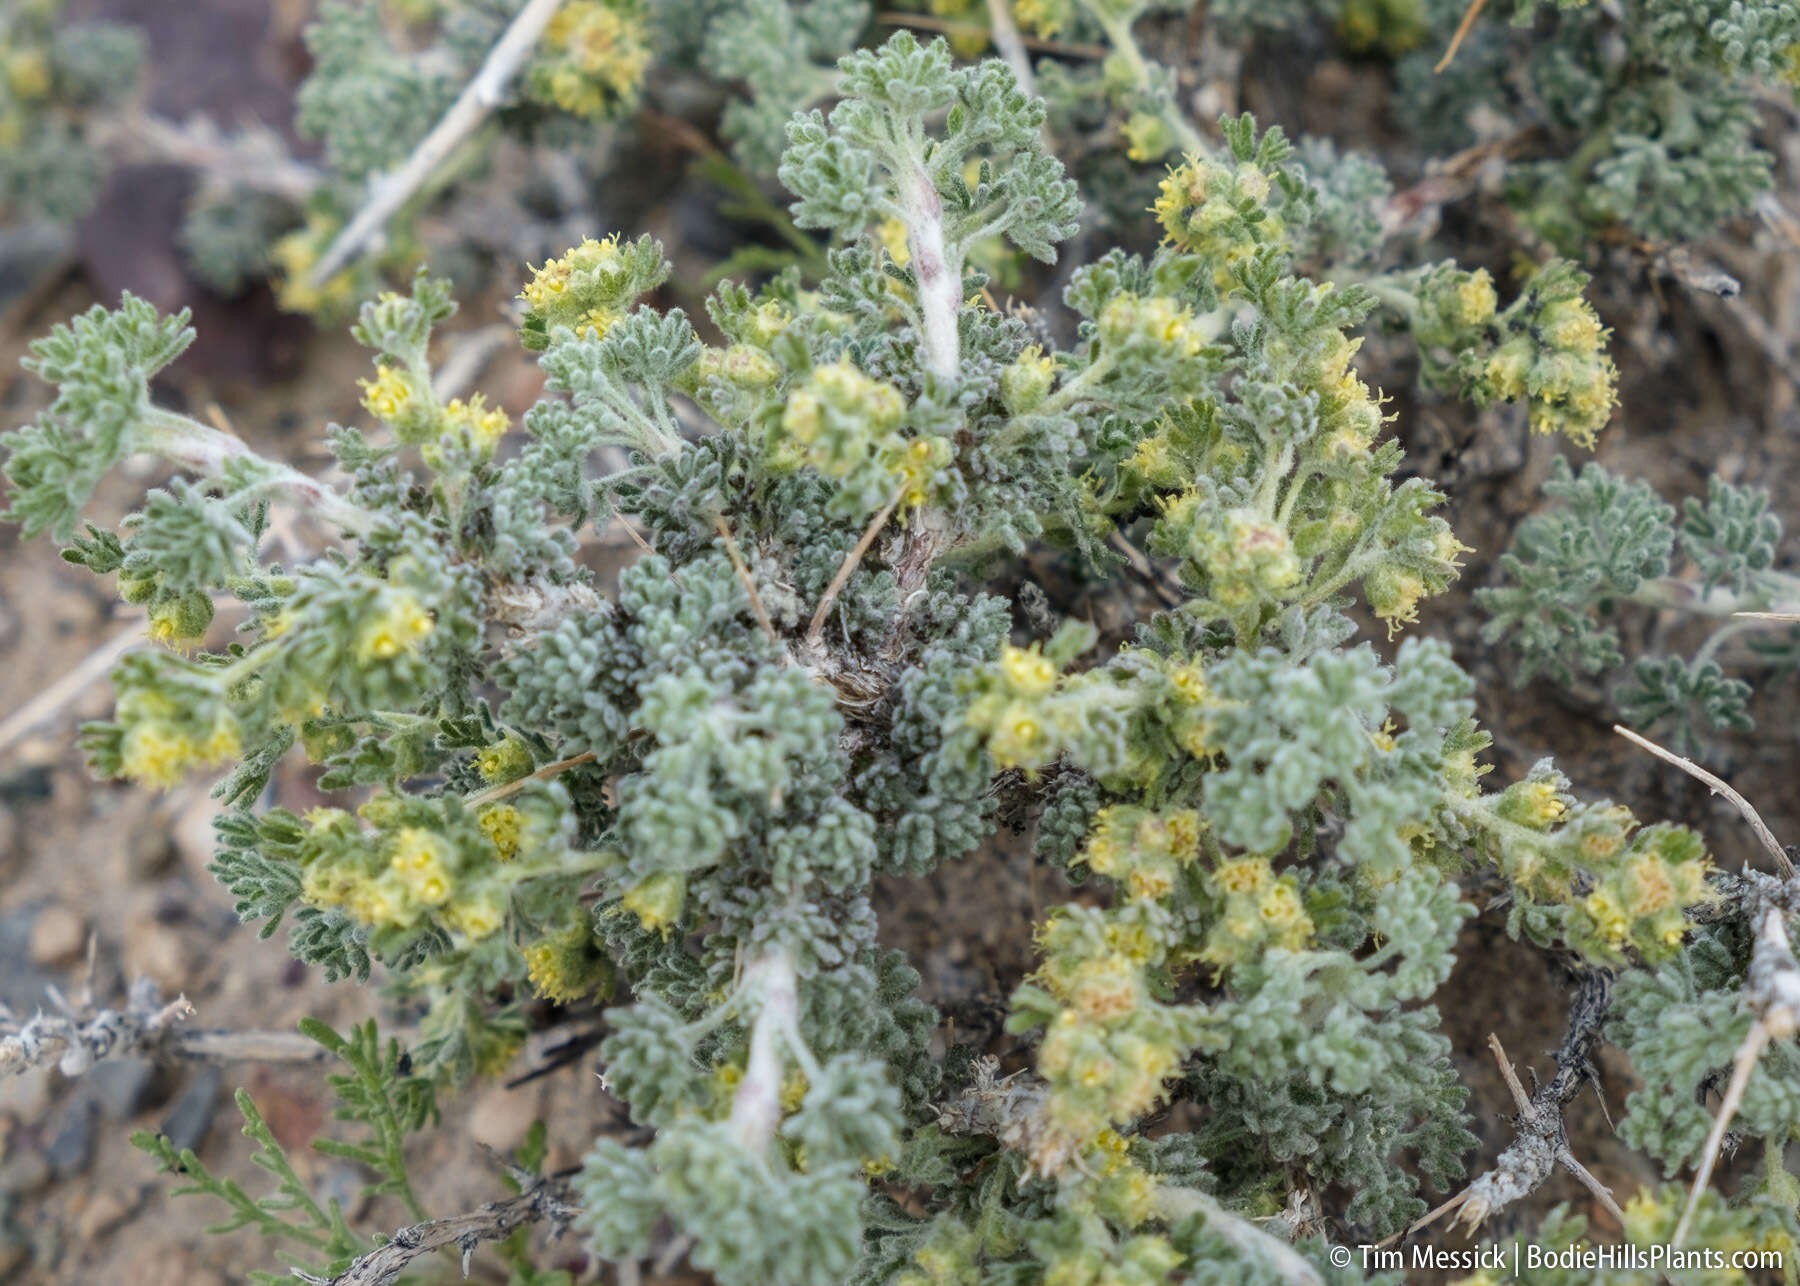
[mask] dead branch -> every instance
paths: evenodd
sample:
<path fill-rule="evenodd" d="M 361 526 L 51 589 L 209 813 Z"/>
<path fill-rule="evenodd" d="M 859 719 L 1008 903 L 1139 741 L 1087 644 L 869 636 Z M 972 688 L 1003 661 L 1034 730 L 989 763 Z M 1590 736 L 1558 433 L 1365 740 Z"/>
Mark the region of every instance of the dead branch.
<path fill-rule="evenodd" d="M 1772 1040 L 1791 1038 L 1800 1026 L 1800 963 L 1796 962 L 1784 925 L 1784 914 L 1778 907 L 1769 907 L 1762 919 L 1744 990 L 1746 999 L 1756 1018 L 1733 1059 L 1731 1077 L 1703 1150 L 1686 1207 L 1671 1239 L 1671 1248 L 1682 1247 L 1702 1193 L 1707 1187 L 1727 1132 L 1761 1054 Z"/>
<path fill-rule="evenodd" d="M 1493 1168 L 1389 1241 L 1410 1237 L 1451 1211 L 1472 1230 L 1494 1213 L 1535 1191 L 1560 1166 L 1580 1180 L 1611 1213 L 1622 1221 L 1623 1216 L 1611 1194 L 1571 1152 L 1562 1112 L 1584 1084 L 1596 1081 L 1592 1057 L 1610 1002 L 1612 975 L 1600 970 L 1584 971 L 1571 1009 L 1563 1042 L 1555 1054 L 1556 1071 L 1549 1081 L 1528 1097 L 1498 1037 L 1491 1034 L 1488 1042 L 1518 1109 L 1518 1138 L 1499 1155 Z"/>
<path fill-rule="evenodd" d="M 184 996 L 165 1004 L 154 981 L 140 978 L 130 986 L 124 1009 L 100 1008 L 94 1003 L 91 986 L 86 983 L 73 1003 L 52 987 L 47 993 L 53 1013 L 40 1012 L 22 1023 L 0 1005 L 0 1078 L 19 1075 L 30 1069 L 55 1063 L 64 1074 L 74 1078 L 107 1058 L 138 1057 L 158 1062 L 265 1062 L 298 1063 L 328 1061 L 330 1052 L 297 1032 L 178 1029 L 177 1024 L 195 1012 Z"/>
<path fill-rule="evenodd" d="M 450 156 L 504 100 L 505 90 L 560 6 L 563 0 L 529 0 L 494 46 L 482 66 L 442 118 L 397 170 L 377 181 L 368 201 L 343 229 L 307 277 L 317 287 L 340 271 Z"/>
<path fill-rule="evenodd" d="M 1641 748 L 1675 766 L 1707 785 L 1713 794 L 1725 797 L 1747 821 L 1763 846 L 1772 856 L 1783 879 L 1790 880 L 1796 875 L 1794 865 L 1784 848 L 1748 801 L 1720 778 L 1696 764 L 1619 725 L 1614 725 L 1614 731 Z"/>
<path fill-rule="evenodd" d="M 329 1278 L 314 1276 L 295 1269 L 292 1275 L 312 1286 L 386 1286 L 400 1276 L 415 1258 L 452 1246 L 461 1251 L 463 1272 L 466 1277 L 475 1248 L 482 1242 L 503 1240 L 522 1225 L 548 1223 L 552 1240 L 561 1236 L 579 1212 L 569 1179 L 564 1176 L 529 1176 L 523 1191 L 515 1196 L 486 1204 L 472 1212 L 419 1223 L 397 1230 L 386 1244 L 356 1259 L 345 1272 Z"/>

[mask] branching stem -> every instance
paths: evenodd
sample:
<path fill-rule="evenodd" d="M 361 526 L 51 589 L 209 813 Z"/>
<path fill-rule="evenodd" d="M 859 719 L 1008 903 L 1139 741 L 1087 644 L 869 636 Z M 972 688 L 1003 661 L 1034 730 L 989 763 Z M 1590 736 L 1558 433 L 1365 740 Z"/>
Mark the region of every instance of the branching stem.
<path fill-rule="evenodd" d="M 493 47 L 482 66 L 431 132 L 420 142 L 399 169 L 377 181 L 369 200 L 343 229 L 309 274 L 308 283 L 317 288 L 348 264 L 363 247 L 503 101 L 506 88 L 564 0 L 529 0 Z"/>
<path fill-rule="evenodd" d="M 846 555 L 827 587 L 809 624 L 805 639 L 808 650 L 816 649 L 821 643 L 824 624 L 832 605 L 898 505 L 902 492 L 897 490 L 892 499 L 873 518 L 852 550 Z"/>

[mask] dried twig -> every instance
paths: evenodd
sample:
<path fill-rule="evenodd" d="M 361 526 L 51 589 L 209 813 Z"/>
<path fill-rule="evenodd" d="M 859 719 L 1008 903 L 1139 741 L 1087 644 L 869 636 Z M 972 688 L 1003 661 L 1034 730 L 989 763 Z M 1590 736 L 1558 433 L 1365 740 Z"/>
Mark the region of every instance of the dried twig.
<path fill-rule="evenodd" d="M 1473 27 L 1475 22 L 1485 7 L 1487 0 L 1472 0 L 1459 23 L 1443 56 L 1433 68 L 1434 74 L 1440 74 L 1448 68 Z"/>
<path fill-rule="evenodd" d="M 228 136 L 216 123 L 198 115 L 181 124 L 148 115 L 124 118 L 111 142 L 141 161 L 176 165 L 195 171 L 204 182 L 226 189 L 239 186 L 280 197 L 302 205 L 320 186 L 324 178 L 315 167 L 293 159 L 280 133 L 256 123 Z"/>
<path fill-rule="evenodd" d="M 533 782 L 546 780 L 570 769 L 594 761 L 596 756 L 594 751 L 586 751 L 544 766 L 521 778 L 485 789 L 468 796 L 464 802 L 466 807 L 478 808 L 505 798 L 523 789 Z"/>
<path fill-rule="evenodd" d="M 1641 748 L 1675 766 L 1707 785 L 1713 794 L 1725 797 L 1747 821 L 1763 846 L 1772 855 L 1782 879 L 1792 879 L 1795 873 L 1794 864 L 1783 847 L 1747 800 L 1719 777 L 1696 764 L 1619 725 L 1614 725 L 1614 731 Z"/>
<path fill-rule="evenodd" d="M 715 516 L 715 527 L 724 542 L 726 552 L 747 593 L 754 616 L 770 641 L 780 648 L 781 640 L 762 602 L 754 579 L 723 516 Z"/>
<path fill-rule="evenodd" d="M 0 722 L 0 753 L 4 753 L 34 729 L 49 720 L 90 686 L 108 674 L 120 658 L 135 647 L 148 644 L 144 620 L 139 618 L 100 644 L 72 669 L 53 682 L 30 701 Z"/>
<path fill-rule="evenodd" d="M 1173 587 L 1149 559 L 1119 531 L 1115 530 L 1109 538 L 1110 543 L 1123 554 L 1134 574 L 1147 585 L 1166 606 L 1175 607 L 1184 601 L 1183 595 Z"/>
<path fill-rule="evenodd" d="M 1689 1229 L 1702 1192 L 1706 1189 L 1726 1134 L 1762 1052 L 1772 1040 L 1791 1038 L 1800 1026 L 1800 964 L 1795 960 L 1779 908 L 1770 907 L 1763 916 L 1744 989 L 1756 1018 L 1734 1057 L 1731 1077 L 1703 1150 L 1686 1207 L 1671 1239 L 1671 1248 L 1681 1248 Z"/>
<path fill-rule="evenodd" d="M 1536 1190 L 1560 1165 L 1585 1185 L 1607 1210 L 1622 1221 L 1624 1217 L 1608 1189 L 1572 1154 L 1562 1112 L 1583 1085 L 1594 1080 L 1592 1054 L 1610 1002 L 1611 975 L 1600 970 L 1585 971 L 1571 1009 L 1564 1041 L 1556 1053 L 1556 1074 L 1533 1095 L 1526 1094 L 1497 1035 L 1490 1034 L 1489 1044 L 1518 1109 L 1518 1137 L 1497 1158 L 1494 1167 L 1382 1245 L 1411 1236 L 1453 1210 L 1470 1230 L 1499 1210 Z"/>
<path fill-rule="evenodd" d="M 309 283 L 317 287 L 341 270 L 447 159 L 504 100 L 505 90 L 564 0 L 529 0 L 493 47 L 483 65 L 435 127 L 397 170 L 377 181 L 369 200 L 343 229 L 309 274 Z"/>
<path fill-rule="evenodd" d="M 105 1058 L 138 1057 L 158 1062 L 228 1062 L 304 1063 L 329 1061 L 331 1052 L 299 1033 L 273 1030 L 187 1029 L 175 1025 L 195 1012 L 184 996 L 164 1005 L 155 982 L 142 978 L 130 986 L 124 1011 L 96 1007 L 89 984 L 72 1003 L 53 987 L 47 991 L 53 1014 L 40 1013 L 21 1024 L 0 1005 L 0 1079 L 55 1062 L 65 1075 L 77 1077 Z"/>
<path fill-rule="evenodd" d="M 47 990 L 55 1014 L 39 1013 L 21 1025 L 4 1007 L 0 1007 L 0 1077 L 13 1076 L 54 1061 L 65 1076 L 79 1076 L 104 1058 L 152 1054 L 165 1043 L 170 1027 L 194 1012 L 184 996 L 165 1005 L 154 982 L 142 978 L 131 985 L 125 1010 L 99 1009 L 92 1004 L 91 987 L 84 986 L 82 995 L 72 1004 L 55 987 Z"/>
<path fill-rule="evenodd" d="M 867 552 L 897 506 L 903 492 L 897 490 L 892 499 L 870 522 L 855 546 L 846 555 L 825 591 L 809 624 L 805 638 L 808 648 L 815 649 L 819 646 L 825 621 L 831 606 Z"/>
<path fill-rule="evenodd" d="M 522 1225 L 547 1222 L 553 1240 L 561 1235 L 579 1213 L 569 1179 L 565 1176 L 541 1177 L 515 1171 L 525 1188 L 517 1196 L 489 1203 L 471 1212 L 399 1228 L 387 1243 L 355 1260 L 344 1272 L 329 1278 L 314 1276 L 295 1269 L 292 1275 L 312 1286 L 386 1286 L 400 1276 L 415 1258 L 452 1246 L 461 1251 L 463 1272 L 466 1277 L 474 1250 L 482 1242 L 503 1240 Z"/>

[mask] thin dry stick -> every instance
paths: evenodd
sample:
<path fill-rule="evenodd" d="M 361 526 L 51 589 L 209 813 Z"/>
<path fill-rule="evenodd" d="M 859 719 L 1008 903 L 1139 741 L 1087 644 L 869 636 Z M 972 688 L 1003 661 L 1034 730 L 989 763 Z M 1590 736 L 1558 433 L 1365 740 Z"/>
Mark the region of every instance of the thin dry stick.
<path fill-rule="evenodd" d="M 1770 611 L 1741 611 L 1733 613 L 1734 617 L 1788 623 L 1800 623 L 1800 613 L 1794 613 Z"/>
<path fill-rule="evenodd" d="M 385 1244 L 355 1260 L 343 1273 L 330 1277 L 312 1276 L 295 1268 L 292 1275 L 311 1286 L 386 1286 L 402 1274 L 414 1259 L 443 1248 L 461 1251 L 463 1274 L 467 1276 L 473 1252 L 481 1242 L 501 1241 L 522 1225 L 547 1222 L 553 1239 L 559 1236 L 579 1213 L 569 1179 L 560 1176 L 545 1178 L 517 1173 L 527 1184 L 519 1195 L 489 1203 L 472 1212 L 419 1223 L 397 1230 Z"/>
<path fill-rule="evenodd" d="M 1609 1211 L 1622 1218 L 1609 1190 L 1572 1155 L 1561 1113 L 1583 1084 L 1592 1079 L 1591 1056 L 1600 1023 L 1604 1020 L 1610 989 L 1608 974 L 1587 972 L 1573 1002 L 1564 1039 L 1556 1053 L 1557 1073 L 1528 1098 L 1497 1036 L 1490 1035 L 1489 1044 L 1518 1109 L 1518 1137 L 1498 1157 L 1493 1167 L 1436 1208 L 1380 1244 L 1383 1248 L 1422 1230 L 1454 1210 L 1471 1229 L 1498 1210 L 1535 1190 L 1560 1166 L 1581 1181 Z"/>
<path fill-rule="evenodd" d="M 77 665 L 0 723 L 0 753 L 4 753 L 35 728 L 49 720 L 90 686 L 105 676 L 122 656 L 137 646 L 148 644 L 144 623 L 140 618 L 98 646 Z"/>
<path fill-rule="evenodd" d="M 752 610 L 761 627 L 772 642 L 780 646 L 780 640 L 770 617 L 765 609 L 750 571 L 723 516 L 715 516 L 715 527 L 724 541 L 727 554 L 747 592 Z"/>
<path fill-rule="evenodd" d="M 398 170 L 378 181 L 369 199 L 331 245 L 307 277 L 310 284 L 318 287 L 342 269 L 444 162 L 504 100 L 504 91 L 564 0 L 529 0 L 494 46 L 479 71 L 424 140 L 412 152 Z"/>
<path fill-rule="evenodd" d="M 1011 13 L 1010 0 L 987 0 L 992 42 L 1012 70 L 1021 90 L 1029 96 L 1036 96 L 1035 79 L 1023 40 Z"/>
<path fill-rule="evenodd" d="M 808 648 L 818 647 L 825 622 L 831 606 L 899 503 L 903 491 L 896 491 L 895 495 L 870 523 L 854 547 L 846 556 L 825 591 L 808 627 L 805 639 Z"/>
<path fill-rule="evenodd" d="M 467 797 L 464 802 L 467 807 L 475 808 L 487 805 L 508 797 L 534 782 L 548 779 L 577 766 L 594 761 L 597 755 L 592 751 L 584 751 L 579 754 L 551 763 L 524 777 L 479 791 Z"/>
<path fill-rule="evenodd" d="M 1672 1236 L 1670 1246 L 1678 1249 L 1684 1242 L 1701 1195 L 1705 1191 L 1725 1137 L 1762 1052 L 1772 1040 L 1790 1038 L 1800 1026 L 1800 964 L 1795 961 L 1783 922 L 1783 912 L 1777 907 L 1770 907 L 1763 917 L 1745 986 L 1757 1016 L 1734 1058 L 1732 1074 L 1704 1148 L 1685 1210 Z"/>
<path fill-rule="evenodd" d="M 1463 16 L 1444 55 L 1434 67 L 1434 74 L 1441 74 L 1451 63 L 1486 4 L 1488 0 L 1473 0 Z"/>
<path fill-rule="evenodd" d="M 1115 530 L 1109 540 L 1127 559 L 1133 570 L 1167 606 L 1177 606 L 1182 600 L 1181 595 L 1170 587 L 1149 559 L 1119 531 Z"/>
<path fill-rule="evenodd" d="M 1641 748 L 1675 766 L 1707 785 L 1713 794 L 1725 797 L 1748 822 L 1758 839 L 1774 859 L 1783 880 L 1794 878 L 1795 869 L 1784 848 L 1748 801 L 1720 778 L 1689 760 L 1670 751 L 1620 725 L 1614 725 L 1614 731 Z"/>
<path fill-rule="evenodd" d="M 1539 1111 L 1526 1093 L 1497 1034 L 1490 1033 L 1488 1043 L 1510 1092 L 1514 1098 L 1523 1118 L 1535 1121 Z M 1623 1226 L 1625 1216 L 1608 1189 L 1579 1162 L 1565 1145 L 1559 1148 L 1556 1159 L 1590 1190 L 1599 1202 Z"/>

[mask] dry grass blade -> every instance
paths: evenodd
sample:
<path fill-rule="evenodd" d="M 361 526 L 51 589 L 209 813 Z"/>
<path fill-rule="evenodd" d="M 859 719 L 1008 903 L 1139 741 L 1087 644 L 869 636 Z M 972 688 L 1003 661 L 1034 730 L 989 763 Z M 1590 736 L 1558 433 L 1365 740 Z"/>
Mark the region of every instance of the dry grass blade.
<path fill-rule="evenodd" d="M 447 112 L 395 172 L 378 181 L 371 196 L 308 274 L 309 284 L 319 286 L 339 272 L 475 130 L 502 101 L 503 92 L 559 8 L 563 0 L 529 0 L 491 50 L 485 62 Z"/>
<path fill-rule="evenodd" d="M 1487 0 L 1472 0 L 1453 35 L 1450 43 L 1445 53 L 1433 69 L 1434 74 L 1440 74 L 1445 71 L 1454 59 L 1460 47 L 1472 29 L 1475 22 L 1485 7 Z"/>
<path fill-rule="evenodd" d="M 1689 760 L 1620 725 L 1614 725 L 1614 731 L 1641 748 L 1675 766 L 1708 786 L 1712 793 L 1726 798 L 1748 822 L 1759 841 L 1772 857 L 1782 878 L 1791 880 L 1796 870 L 1783 847 L 1747 800 L 1719 777 Z"/>

